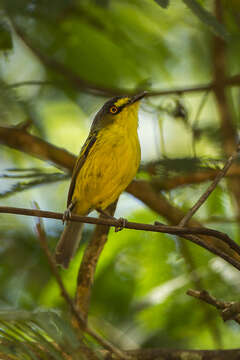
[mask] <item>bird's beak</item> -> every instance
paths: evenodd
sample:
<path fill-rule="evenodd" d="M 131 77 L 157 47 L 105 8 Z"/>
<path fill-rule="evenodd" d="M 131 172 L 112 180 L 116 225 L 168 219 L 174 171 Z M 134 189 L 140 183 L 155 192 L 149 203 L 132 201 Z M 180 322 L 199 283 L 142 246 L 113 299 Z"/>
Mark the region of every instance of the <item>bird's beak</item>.
<path fill-rule="evenodd" d="M 148 93 L 145 91 L 132 97 L 129 103 L 130 104 L 132 104 L 136 102 L 141 100 L 141 99 Z"/>

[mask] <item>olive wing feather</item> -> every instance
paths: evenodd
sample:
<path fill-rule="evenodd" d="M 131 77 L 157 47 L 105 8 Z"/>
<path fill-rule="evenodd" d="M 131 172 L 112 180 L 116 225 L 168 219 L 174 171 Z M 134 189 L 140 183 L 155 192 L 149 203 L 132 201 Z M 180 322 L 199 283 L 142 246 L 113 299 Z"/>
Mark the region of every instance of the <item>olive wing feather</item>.
<path fill-rule="evenodd" d="M 76 162 L 74 167 L 71 181 L 68 193 L 67 206 L 68 207 L 71 203 L 74 190 L 78 174 L 86 160 L 89 152 L 92 147 L 94 144 L 97 138 L 97 131 L 91 132 L 87 139 L 82 148 L 79 156 Z"/>

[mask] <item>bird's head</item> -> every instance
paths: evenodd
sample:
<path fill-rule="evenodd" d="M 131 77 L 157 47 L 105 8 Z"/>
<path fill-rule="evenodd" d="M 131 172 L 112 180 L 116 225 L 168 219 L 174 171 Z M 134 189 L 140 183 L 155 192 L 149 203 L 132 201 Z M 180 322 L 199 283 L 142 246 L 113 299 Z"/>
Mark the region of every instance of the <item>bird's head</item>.
<path fill-rule="evenodd" d="M 92 130 L 101 129 L 105 127 L 114 123 L 118 123 L 120 127 L 121 126 L 128 126 L 130 121 L 135 119 L 137 124 L 138 113 L 139 105 L 139 101 L 146 95 L 146 91 L 141 93 L 133 96 L 118 96 L 111 99 L 106 102 L 95 116 L 92 126 Z"/>

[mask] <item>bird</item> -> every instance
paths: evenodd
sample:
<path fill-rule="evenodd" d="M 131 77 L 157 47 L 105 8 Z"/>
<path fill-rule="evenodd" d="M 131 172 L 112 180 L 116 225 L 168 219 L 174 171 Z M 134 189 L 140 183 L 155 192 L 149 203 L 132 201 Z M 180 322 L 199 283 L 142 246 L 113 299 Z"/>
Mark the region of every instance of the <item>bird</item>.
<path fill-rule="evenodd" d="M 67 268 L 78 247 L 81 237 L 83 223 L 70 221 L 71 214 L 85 216 L 89 214 L 92 210 L 96 210 L 107 215 L 106 208 L 111 204 L 117 200 L 120 195 L 134 178 L 138 170 L 141 157 L 141 150 L 137 131 L 138 127 L 138 116 L 140 100 L 146 95 L 146 91 L 133 96 L 116 96 L 107 101 L 97 113 L 91 126 L 89 134 L 84 144 L 76 161 L 73 171 L 67 199 L 67 209 L 64 214 L 64 219 L 67 219 L 65 227 L 56 247 L 55 254 L 55 260 L 58 265 Z"/>

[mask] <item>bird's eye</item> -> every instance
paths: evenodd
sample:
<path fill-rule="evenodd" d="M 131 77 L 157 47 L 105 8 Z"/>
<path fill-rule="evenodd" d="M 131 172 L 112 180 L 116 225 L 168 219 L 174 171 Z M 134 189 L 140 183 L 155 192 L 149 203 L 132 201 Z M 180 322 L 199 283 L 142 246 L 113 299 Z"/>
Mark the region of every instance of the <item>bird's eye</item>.
<path fill-rule="evenodd" d="M 119 111 L 118 110 L 117 106 L 113 105 L 114 106 L 111 106 L 109 111 L 113 114 L 115 114 Z"/>

